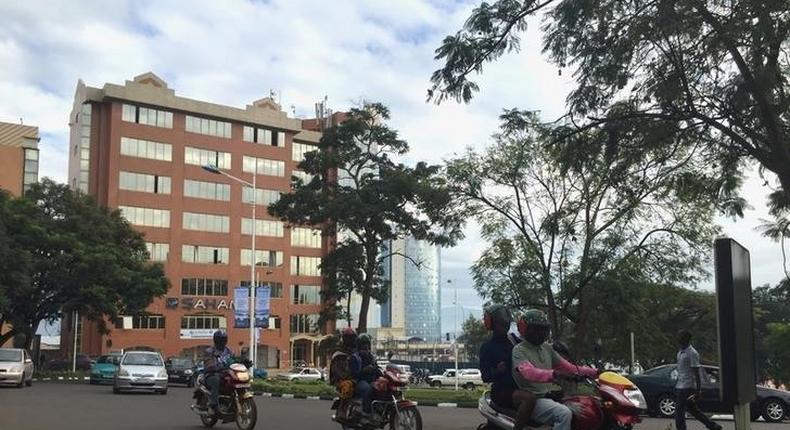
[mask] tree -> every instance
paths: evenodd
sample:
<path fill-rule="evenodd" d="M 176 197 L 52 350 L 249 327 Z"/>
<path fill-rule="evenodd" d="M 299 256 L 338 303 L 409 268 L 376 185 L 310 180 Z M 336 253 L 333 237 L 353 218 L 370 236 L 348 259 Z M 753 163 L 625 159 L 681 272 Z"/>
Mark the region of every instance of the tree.
<path fill-rule="evenodd" d="M 466 320 L 462 323 L 462 333 L 458 338 L 458 342 L 463 344 L 469 361 L 476 362 L 479 360 L 479 354 L 480 348 L 490 335 L 483 322 L 483 321 L 470 314 Z"/>
<path fill-rule="evenodd" d="M 367 316 L 371 299 L 384 300 L 388 291 L 382 276 L 382 262 L 393 253 L 384 250 L 389 241 L 409 235 L 442 246 L 451 245 L 461 237 L 463 218 L 452 210 L 454 204 L 437 167 L 421 162 L 411 168 L 392 159 L 407 154 L 408 146 L 385 122 L 389 117 L 389 110 L 381 104 L 370 103 L 350 111 L 345 121 L 325 131 L 316 150 L 308 153 L 298 167 L 313 177 L 306 184 L 297 179 L 294 190 L 269 207 L 270 214 L 292 224 L 323 226 L 330 237 L 337 231 L 337 244 L 324 258 L 322 265 L 327 286 L 322 294 L 328 304 L 323 317 L 335 319 L 342 316 L 342 302 L 353 290 L 361 295 L 361 307 L 358 318 L 358 331 L 365 332 L 367 328 Z"/>
<path fill-rule="evenodd" d="M 76 310 L 82 315 L 99 322 L 103 329 L 105 318 L 114 319 L 120 314 L 134 314 L 143 312 L 153 299 L 165 294 L 169 286 L 161 264 L 150 263 L 142 235 L 134 230 L 122 217 L 119 211 L 100 207 L 89 196 L 70 190 L 67 186 L 46 179 L 35 185 L 21 198 L 0 197 L 0 209 L 5 230 L 0 229 L 0 254 L 3 242 L 9 244 L 16 255 L 12 261 L 20 266 L 10 282 L 4 273 L 0 277 L 6 297 L 6 306 L 0 309 L 0 327 L 4 321 L 10 323 L 11 328 L 0 335 L 0 343 L 18 335 L 25 336 L 25 346 L 29 346 L 39 322 L 43 320 L 50 321 Z"/>
<path fill-rule="evenodd" d="M 775 324 L 790 324 L 790 309 L 787 305 L 790 301 L 790 280 L 786 279 L 774 286 L 766 285 L 755 288 L 753 292 L 753 307 L 755 350 L 755 360 L 757 364 L 758 375 L 762 381 L 777 374 L 777 366 L 786 368 L 790 362 L 777 362 L 777 357 L 781 357 L 781 349 L 775 349 L 775 344 L 767 341 L 772 333 L 771 326 Z"/>
<path fill-rule="evenodd" d="M 428 98 L 440 102 L 450 97 L 467 103 L 479 88 L 469 77 L 474 73 L 480 73 L 485 63 L 495 61 L 507 52 L 517 51 L 528 20 L 540 13 L 545 18 L 542 26 L 544 51 L 560 69 L 573 68 L 577 84 L 567 99 L 567 121 L 575 123 L 576 133 L 605 124 L 637 123 L 645 127 L 665 127 L 678 133 L 690 128 L 698 132 L 683 140 L 685 146 L 710 143 L 728 159 L 750 158 L 759 162 L 761 167 L 776 174 L 782 187 L 771 195 L 775 214 L 790 206 L 790 37 L 790 8 L 785 0 L 641 0 L 633 1 L 611 0 L 498 0 L 492 3 L 483 3 L 473 11 L 461 30 L 445 39 L 436 52 L 436 59 L 444 62 L 443 67 L 434 72 Z M 723 172 L 724 183 L 740 177 L 740 164 L 731 162 Z M 678 139 L 652 141 L 655 145 L 672 146 Z"/>
<path fill-rule="evenodd" d="M 790 384 L 790 323 L 773 323 L 768 325 L 768 336 L 764 339 L 769 351 L 768 358 L 768 374 L 775 382 L 783 384 Z"/>
<path fill-rule="evenodd" d="M 591 291 L 605 279 L 616 278 L 625 283 L 629 279 L 676 285 L 692 285 L 708 275 L 703 269 L 711 241 L 718 229 L 711 223 L 714 207 L 708 194 L 716 191 L 703 185 L 712 168 L 701 161 L 706 158 L 706 147 L 641 150 L 632 140 L 646 138 L 642 133 L 620 133 L 620 144 L 629 151 L 612 160 L 609 153 L 610 135 L 604 130 L 589 130 L 566 142 L 550 146 L 544 144 L 564 129 L 544 127 L 534 113 L 511 110 L 502 115 L 502 131 L 494 137 L 494 143 L 480 153 L 470 149 L 464 156 L 448 162 L 447 177 L 453 193 L 465 212 L 482 224 L 482 235 L 490 244 L 472 268 L 476 289 L 485 299 L 518 307 L 538 307 L 546 310 L 555 333 L 565 333 L 571 327 L 578 351 L 585 344 L 592 310 L 589 305 Z M 628 279 L 627 269 L 640 276 Z"/>

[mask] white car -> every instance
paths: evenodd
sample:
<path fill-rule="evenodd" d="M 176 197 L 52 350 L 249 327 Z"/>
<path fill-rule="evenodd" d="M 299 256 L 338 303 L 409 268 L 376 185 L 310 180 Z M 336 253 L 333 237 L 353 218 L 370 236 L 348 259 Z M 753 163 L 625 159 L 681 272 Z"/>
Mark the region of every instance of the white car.
<path fill-rule="evenodd" d="M 31 386 L 32 382 L 34 368 L 33 362 L 27 351 L 23 349 L 11 348 L 0 348 L 0 385 L 13 385 L 21 389 L 24 385 Z"/>
<path fill-rule="evenodd" d="M 479 369 L 461 369 L 457 371 L 454 369 L 448 369 L 441 375 L 437 375 L 429 376 L 430 385 L 434 387 L 450 386 L 454 386 L 456 382 L 456 371 L 457 373 L 458 386 L 468 389 L 473 389 L 477 386 L 483 385 L 482 376 Z"/>
<path fill-rule="evenodd" d="M 304 368 L 295 368 L 286 373 L 278 375 L 278 378 L 292 382 L 295 381 L 316 381 L 323 380 L 324 378 L 323 374 L 320 370 L 315 368 L 306 367 Z"/>
<path fill-rule="evenodd" d="M 120 360 L 118 371 L 113 388 L 113 392 L 117 394 L 123 391 L 150 391 L 166 395 L 168 387 L 168 376 L 162 356 L 158 352 L 138 351 L 127 351 Z"/>

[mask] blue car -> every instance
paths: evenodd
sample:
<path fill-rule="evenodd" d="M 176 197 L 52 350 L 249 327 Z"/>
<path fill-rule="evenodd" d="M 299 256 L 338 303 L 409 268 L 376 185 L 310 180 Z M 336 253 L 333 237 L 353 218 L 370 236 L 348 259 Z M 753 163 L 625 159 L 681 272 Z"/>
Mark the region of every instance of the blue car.
<path fill-rule="evenodd" d="M 118 366 L 120 362 L 121 356 L 120 354 L 101 355 L 90 368 L 90 384 L 94 385 L 103 384 L 113 384 L 118 370 Z"/>

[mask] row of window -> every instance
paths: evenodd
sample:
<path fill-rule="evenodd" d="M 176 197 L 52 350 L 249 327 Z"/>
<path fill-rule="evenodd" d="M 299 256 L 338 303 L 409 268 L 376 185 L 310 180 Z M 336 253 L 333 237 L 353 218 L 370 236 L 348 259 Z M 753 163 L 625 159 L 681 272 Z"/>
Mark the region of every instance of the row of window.
<path fill-rule="evenodd" d="M 39 161 L 39 149 L 24 148 L 23 189 L 25 191 L 29 190 L 32 185 L 38 181 Z"/>
<path fill-rule="evenodd" d="M 228 281 L 220 279 L 192 278 L 183 278 L 181 282 L 181 295 L 204 296 L 228 296 Z"/>
<path fill-rule="evenodd" d="M 308 334 L 317 332 L 318 328 L 319 314 L 296 314 L 290 316 L 290 329 L 291 333 L 304 333 Z"/>
<path fill-rule="evenodd" d="M 166 228 L 170 228 L 170 211 L 168 210 L 148 208 L 127 206 L 119 206 L 118 208 L 122 214 L 131 224 L 143 226 Z"/>
<path fill-rule="evenodd" d="M 126 137 L 121 137 L 121 155 L 164 161 L 172 161 L 172 147 L 170 144 Z"/>
<path fill-rule="evenodd" d="M 166 262 L 168 258 L 169 252 L 169 243 L 158 243 L 146 242 L 146 247 L 151 261 L 160 262 Z"/>
<path fill-rule="evenodd" d="M 283 251 L 263 250 L 255 249 L 255 265 L 261 267 L 278 267 L 283 265 Z M 241 249 L 241 266 L 251 266 L 251 261 L 252 251 L 249 249 Z"/>
<path fill-rule="evenodd" d="M 231 154 L 226 152 L 221 152 L 191 147 L 187 146 L 185 149 L 185 158 L 184 162 L 191 165 L 202 166 L 211 165 L 223 169 L 231 169 Z"/>
<path fill-rule="evenodd" d="M 89 167 L 90 161 L 90 143 L 92 112 L 92 105 L 86 102 L 82 107 L 81 115 L 78 115 L 77 123 L 80 128 L 80 160 L 79 181 L 78 185 L 80 190 L 87 193 L 88 191 L 90 171 Z"/>
<path fill-rule="evenodd" d="M 167 176 L 162 176 L 122 171 L 119 172 L 119 188 L 123 190 L 135 191 L 162 194 L 171 194 L 171 178 Z"/>
<path fill-rule="evenodd" d="M 298 247 L 317 248 L 321 248 L 321 240 L 322 242 L 321 230 L 317 229 L 308 228 L 294 227 L 291 232 L 291 245 Z"/>
<path fill-rule="evenodd" d="M 187 115 L 185 122 L 185 130 L 189 132 L 225 138 L 231 138 L 232 134 L 232 128 L 231 123 Z"/>
<path fill-rule="evenodd" d="M 218 247 L 191 245 L 182 245 L 182 262 L 197 264 L 229 264 L 229 249 L 224 247 Z"/>
<path fill-rule="evenodd" d="M 124 121 L 165 128 L 173 128 L 173 113 L 166 111 L 132 105 L 127 104 L 123 104 L 122 111 L 122 120 Z"/>
<path fill-rule="evenodd" d="M 284 161 L 264 158 L 260 158 L 249 156 L 243 156 L 243 171 L 249 173 L 257 172 L 257 174 L 272 176 L 277 176 L 281 177 L 285 176 L 285 165 Z M 257 171 L 255 170 L 257 165 Z"/>
<path fill-rule="evenodd" d="M 256 188 L 255 198 L 254 201 L 256 205 L 268 206 L 276 202 L 280 199 L 281 195 L 280 191 Z M 242 200 L 244 203 L 251 204 L 253 203 L 253 198 L 252 187 L 244 186 L 242 190 Z"/>
<path fill-rule="evenodd" d="M 161 315 L 142 315 L 144 316 L 119 317 L 115 323 L 116 328 L 125 329 L 161 330 L 165 329 L 165 317 Z M 223 329 L 227 328 L 227 320 L 225 316 L 209 315 L 186 315 L 181 318 L 181 323 L 180 327 L 183 329 Z M 273 314 L 269 319 L 269 329 L 280 329 L 281 325 L 281 318 Z M 317 319 L 310 318 L 311 323 L 315 319 L 314 329 L 308 332 L 313 334 L 317 329 Z M 131 326 L 126 326 L 130 324 L 123 322 L 131 320 Z M 308 333 L 304 331 L 296 333 Z"/>
<path fill-rule="evenodd" d="M 194 245 L 182 245 L 182 262 L 196 264 L 229 264 L 229 249 L 224 247 L 218 247 Z M 291 256 L 291 275 L 300 276 L 321 276 L 321 272 L 320 268 L 321 262 L 321 257 Z M 267 267 L 277 267 L 283 264 L 283 255 L 282 251 L 263 250 L 256 250 L 256 265 Z M 241 265 L 248 266 L 251 264 L 251 250 L 247 249 L 242 249 L 240 253 L 241 261 Z"/>
<path fill-rule="evenodd" d="M 302 162 L 305 158 L 305 153 L 317 150 L 317 146 L 303 143 L 293 142 L 292 147 L 292 161 Z"/>
<path fill-rule="evenodd" d="M 228 216 L 199 213 L 183 212 L 183 228 L 188 230 L 205 231 L 209 232 L 226 233 L 230 232 L 230 219 Z"/>
<path fill-rule="evenodd" d="M 184 196 L 196 198 L 200 198 L 213 200 L 226 201 L 230 201 L 230 185 L 210 182 L 185 179 L 184 182 Z"/>
<path fill-rule="evenodd" d="M 256 218 L 255 229 L 256 236 L 283 237 L 284 235 L 284 223 L 280 221 L 262 220 Z M 242 234 L 247 235 L 252 235 L 252 220 L 249 218 L 242 218 Z"/>
<path fill-rule="evenodd" d="M 285 133 L 280 131 L 274 131 L 267 129 L 248 126 L 243 126 L 243 140 L 247 142 L 257 143 L 277 147 L 285 147 Z"/>

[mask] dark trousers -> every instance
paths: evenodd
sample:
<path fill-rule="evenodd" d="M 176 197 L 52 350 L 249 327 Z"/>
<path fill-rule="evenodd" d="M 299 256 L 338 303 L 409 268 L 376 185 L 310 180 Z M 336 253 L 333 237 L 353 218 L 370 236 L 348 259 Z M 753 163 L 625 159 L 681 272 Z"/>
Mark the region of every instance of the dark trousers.
<path fill-rule="evenodd" d="M 691 413 L 693 417 L 698 420 L 709 429 L 712 430 L 718 427 L 715 422 L 714 422 L 701 411 L 695 401 L 689 401 L 688 397 L 695 393 L 695 389 L 675 389 L 676 399 L 676 407 L 675 416 L 676 430 L 686 430 L 686 424 L 685 420 L 686 416 L 686 412 Z"/>
<path fill-rule="evenodd" d="M 214 407 L 218 406 L 220 383 L 220 375 L 217 373 L 211 373 L 206 376 L 204 380 L 206 385 L 209 389 L 210 393 L 209 400 L 209 406 Z"/>
<path fill-rule="evenodd" d="M 355 394 L 361 398 L 362 400 L 363 411 L 366 413 L 371 413 L 371 406 L 373 398 L 374 390 L 373 386 L 368 381 L 361 380 L 356 383 Z"/>

